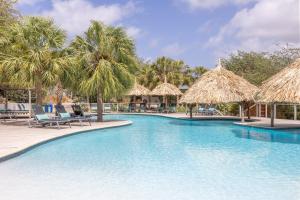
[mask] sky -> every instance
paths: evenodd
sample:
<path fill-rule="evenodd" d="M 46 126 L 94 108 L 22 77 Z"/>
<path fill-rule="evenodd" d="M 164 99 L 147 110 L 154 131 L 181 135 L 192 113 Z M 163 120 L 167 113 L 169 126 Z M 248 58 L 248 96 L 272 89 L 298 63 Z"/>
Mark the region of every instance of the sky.
<path fill-rule="evenodd" d="M 181 59 L 191 66 L 203 66 L 211 68 L 215 66 L 219 58 L 225 58 L 238 50 L 271 52 L 285 46 L 287 43 L 291 47 L 300 47 L 300 9 L 299 0 L 18 0 L 17 7 L 23 15 L 39 15 L 53 18 L 57 25 L 67 31 L 69 42 L 76 35 L 82 35 L 87 29 L 91 20 L 98 20 L 110 25 L 124 27 L 131 38 L 135 39 L 137 53 L 139 57 L 147 61 L 152 61 L 161 56 L 166 56 L 176 59 Z"/>

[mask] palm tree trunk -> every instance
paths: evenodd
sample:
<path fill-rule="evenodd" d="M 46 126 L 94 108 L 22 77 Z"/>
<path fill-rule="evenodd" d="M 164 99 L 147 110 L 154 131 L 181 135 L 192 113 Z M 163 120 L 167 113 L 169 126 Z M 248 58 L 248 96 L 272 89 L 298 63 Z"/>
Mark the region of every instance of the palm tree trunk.
<path fill-rule="evenodd" d="M 102 122 L 103 120 L 103 104 L 102 95 L 100 91 L 98 91 L 97 94 L 97 120 L 98 122 Z"/>
<path fill-rule="evenodd" d="M 43 101 L 43 97 L 42 84 L 42 80 L 41 80 L 39 75 L 37 75 L 35 83 L 36 99 L 36 104 L 38 105 L 42 105 Z"/>
<path fill-rule="evenodd" d="M 61 105 L 62 103 L 63 94 L 63 90 L 61 82 L 59 81 L 57 84 L 56 89 L 57 103 L 57 105 Z"/>

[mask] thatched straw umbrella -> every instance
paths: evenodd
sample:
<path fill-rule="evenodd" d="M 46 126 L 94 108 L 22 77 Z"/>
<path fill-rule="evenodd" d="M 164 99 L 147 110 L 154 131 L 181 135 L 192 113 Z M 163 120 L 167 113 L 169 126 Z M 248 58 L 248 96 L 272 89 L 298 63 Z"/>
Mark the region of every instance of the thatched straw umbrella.
<path fill-rule="evenodd" d="M 145 96 L 149 95 L 151 91 L 143 86 L 139 84 L 136 81 L 134 85 L 132 88 L 127 94 L 127 96 Z"/>
<path fill-rule="evenodd" d="M 258 88 L 247 81 L 241 77 L 226 69 L 222 67 L 221 63 L 219 62 L 218 66 L 214 69 L 203 74 L 190 88 L 183 96 L 180 100 L 180 103 L 193 104 L 208 104 L 231 103 L 242 103 L 242 121 L 244 121 L 243 111 L 244 107 L 244 103 L 247 101 L 253 101 L 255 93 L 258 91 Z M 192 117 L 192 113 L 190 111 L 190 117 Z"/>
<path fill-rule="evenodd" d="M 168 84 L 165 76 L 165 82 L 157 86 L 151 91 L 150 95 L 155 96 L 163 96 L 164 100 L 164 102 L 166 105 L 167 107 L 167 96 L 178 96 L 182 95 L 182 93 L 176 86 L 169 83 Z"/>
<path fill-rule="evenodd" d="M 300 104 L 300 57 L 296 61 L 289 66 L 285 68 L 278 73 L 271 77 L 262 84 L 260 92 L 257 95 L 257 101 L 264 103 L 271 103 L 271 126 L 274 127 L 274 120 L 275 116 L 274 109 L 276 103 L 285 103 Z"/>
<path fill-rule="evenodd" d="M 128 96 L 133 96 L 134 98 L 134 103 L 136 103 L 136 97 L 139 96 L 147 96 L 149 95 L 151 91 L 145 87 L 137 83 L 136 79 L 135 78 L 135 82 L 131 90 L 129 90 L 129 92 L 125 95 Z"/>

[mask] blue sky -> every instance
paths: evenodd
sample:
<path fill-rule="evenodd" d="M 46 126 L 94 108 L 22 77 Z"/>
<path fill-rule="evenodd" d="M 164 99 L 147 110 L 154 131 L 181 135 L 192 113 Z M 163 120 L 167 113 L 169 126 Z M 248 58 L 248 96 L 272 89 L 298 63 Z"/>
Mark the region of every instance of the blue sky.
<path fill-rule="evenodd" d="M 146 60 L 153 60 L 159 56 L 168 56 L 175 59 L 181 59 L 191 66 L 199 66 L 214 67 L 219 57 L 226 57 L 237 50 L 256 51 L 272 51 L 287 43 L 294 47 L 299 47 L 300 41 L 300 27 L 299 4 L 298 0 L 19 0 L 17 7 L 23 15 L 39 15 L 53 17 L 56 23 L 67 31 L 70 40 L 77 34 L 82 34 L 88 26 L 91 19 L 102 21 L 107 24 L 124 27 L 128 33 L 136 42 L 138 56 Z"/>

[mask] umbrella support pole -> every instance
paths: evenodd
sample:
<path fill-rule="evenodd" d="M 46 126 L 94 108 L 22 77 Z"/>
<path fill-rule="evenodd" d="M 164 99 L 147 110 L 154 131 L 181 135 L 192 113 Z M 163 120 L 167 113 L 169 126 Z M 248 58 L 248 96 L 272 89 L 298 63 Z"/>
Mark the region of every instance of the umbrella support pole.
<path fill-rule="evenodd" d="M 241 122 L 244 123 L 245 122 L 244 113 L 244 105 L 245 105 L 243 101 L 240 106 L 241 114 L 240 112 L 241 118 Z"/>
<path fill-rule="evenodd" d="M 190 120 L 191 119 L 193 118 L 192 113 L 192 108 L 193 108 L 191 104 L 189 107 Z"/>
<path fill-rule="evenodd" d="M 271 127 L 274 127 L 275 115 L 275 104 L 272 103 L 271 106 Z"/>

